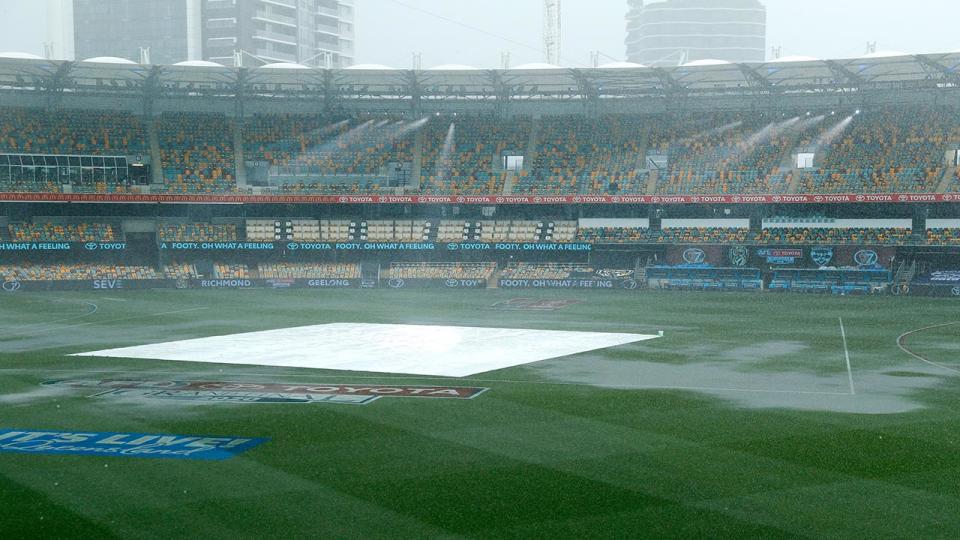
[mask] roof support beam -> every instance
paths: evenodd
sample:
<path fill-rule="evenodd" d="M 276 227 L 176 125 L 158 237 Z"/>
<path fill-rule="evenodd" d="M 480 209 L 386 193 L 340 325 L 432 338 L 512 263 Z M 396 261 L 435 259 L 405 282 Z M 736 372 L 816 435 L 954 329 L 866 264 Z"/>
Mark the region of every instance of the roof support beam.
<path fill-rule="evenodd" d="M 679 94 L 683 92 L 683 88 L 679 84 L 670 74 L 668 71 L 662 68 L 653 68 L 653 71 L 660 80 L 663 87 L 664 92 L 666 95 Z"/>
<path fill-rule="evenodd" d="M 746 64 L 738 64 L 738 67 L 748 80 L 751 85 L 766 91 L 773 91 L 773 85 L 767 78 L 763 76 L 750 66 Z"/>
<path fill-rule="evenodd" d="M 837 62 L 832 60 L 828 60 L 824 62 L 837 79 L 844 79 L 855 86 L 862 86 L 865 82 L 863 78 Z"/>
<path fill-rule="evenodd" d="M 943 75 L 948 80 L 956 84 L 960 84 L 960 73 L 950 69 L 944 65 L 933 59 L 928 55 L 914 55 L 914 58 L 927 69 L 933 72 Z"/>

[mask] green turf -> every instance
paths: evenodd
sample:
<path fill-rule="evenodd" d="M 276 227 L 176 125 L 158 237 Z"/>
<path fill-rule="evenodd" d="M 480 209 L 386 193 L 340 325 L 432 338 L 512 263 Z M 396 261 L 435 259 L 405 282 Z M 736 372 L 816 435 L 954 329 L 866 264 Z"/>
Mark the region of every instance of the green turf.
<path fill-rule="evenodd" d="M 0 427 L 268 437 L 271 441 L 229 461 L 217 462 L 0 454 L 0 538 L 38 537 L 227 538 L 302 537 L 860 537 L 960 537 L 960 406 L 958 374 L 911 358 L 896 346 L 897 337 L 910 330 L 960 320 L 960 304 L 951 299 L 845 298 L 766 294 L 378 290 L 374 291 L 134 291 L 107 293 L 8 294 L 0 297 Z M 387 375 L 241 366 L 65 357 L 67 353 L 325 322 L 411 323 L 650 333 L 663 328 L 665 338 L 477 375 L 458 383 L 491 388 L 472 401 L 382 399 L 370 405 L 172 405 L 166 402 L 118 403 L 79 390 L 49 392 L 39 382 L 59 378 L 126 376 L 209 380 L 211 370 L 222 380 L 397 383 Z M 912 334 L 904 345 L 929 360 L 960 370 L 960 324 Z M 504 312 L 487 309 L 496 301 L 521 296 L 580 300 L 557 312 Z M 839 324 L 843 317 L 855 388 L 851 393 Z M 450 380 L 404 379 L 407 383 L 451 384 Z"/>

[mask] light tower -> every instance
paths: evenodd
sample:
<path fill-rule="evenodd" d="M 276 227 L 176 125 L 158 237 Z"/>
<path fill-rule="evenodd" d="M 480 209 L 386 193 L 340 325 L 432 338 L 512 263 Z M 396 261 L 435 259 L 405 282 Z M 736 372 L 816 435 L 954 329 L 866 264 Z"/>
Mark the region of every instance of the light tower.
<path fill-rule="evenodd" d="M 544 50 L 544 61 L 549 64 L 560 65 L 561 37 L 561 0 L 544 0 L 544 26 L 543 30 Z"/>

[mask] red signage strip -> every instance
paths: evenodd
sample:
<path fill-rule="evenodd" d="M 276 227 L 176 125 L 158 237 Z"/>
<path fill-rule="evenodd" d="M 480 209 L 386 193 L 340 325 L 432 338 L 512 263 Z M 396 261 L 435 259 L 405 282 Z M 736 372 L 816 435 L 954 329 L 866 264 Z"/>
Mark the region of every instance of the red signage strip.
<path fill-rule="evenodd" d="M 114 203 L 235 204 L 463 204 L 470 205 L 515 204 L 775 204 L 810 204 L 833 203 L 837 204 L 874 203 L 927 203 L 960 202 L 960 193 L 934 194 L 837 194 L 813 195 L 808 194 L 774 195 L 623 195 L 619 196 L 603 195 L 536 196 L 522 195 L 478 196 L 428 195 L 277 195 L 205 194 L 187 195 L 165 194 L 77 194 L 55 193 L 0 193 L 0 202 L 59 202 Z"/>

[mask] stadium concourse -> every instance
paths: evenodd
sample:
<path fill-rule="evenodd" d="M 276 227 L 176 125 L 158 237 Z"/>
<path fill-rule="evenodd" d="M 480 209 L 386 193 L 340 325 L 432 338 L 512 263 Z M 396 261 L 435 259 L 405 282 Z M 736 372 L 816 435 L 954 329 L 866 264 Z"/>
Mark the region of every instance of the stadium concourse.
<path fill-rule="evenodd" d="M 325 70 L 297 67 L 147 66 L 0 58 L 0 537 L 154 537 L 386 536 L 443 537 L 682 536 L 958 537 L 957 389 L 957 308 L 960 296 L 960 53 L 777 64 L 451 71 Z"/>

